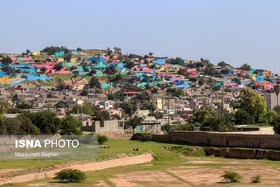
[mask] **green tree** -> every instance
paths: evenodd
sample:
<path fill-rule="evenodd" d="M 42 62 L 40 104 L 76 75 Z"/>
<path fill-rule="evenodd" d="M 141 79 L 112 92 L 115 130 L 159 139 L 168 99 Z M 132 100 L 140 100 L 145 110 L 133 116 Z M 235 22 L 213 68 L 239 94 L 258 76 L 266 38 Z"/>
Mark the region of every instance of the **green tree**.
<path fill-rule="evenodd" d="M 43 73 L 44 73 L 48 70 L 47 69 L 46 67 L 42 67 L 41 69 L 40 67 L 40 71 Z"/>
<path fill-rule="evenodd" d="M 68 102 L 64 101 L 60 100 L 62 101 L 58 101 L 58 103 L 54 106 L 57 108 L 68 108 L 69 106 Z"/>
<path fill-rule="evenodd" d="M 98 120 L 103 121 L 110 120 L 110 113 L 107 111 L 97 111 L 95 114 L 95 119 Z"/>
<path fill-rule="evenodd" d="M 246 63 L 244 64 L 240 67 L 242 71 L 243 70 L 247 71 L 251 70 L 251 66 L 248 64 Z"/>
<path fill-rule="evenodd" d="M 106 54 L 107 52 L 107 55 L 111 56 L 113 52 L 110 48 L 111 47 L 107 47 Z"/>
<path fill-rule="evenodd" d="M 0 135 L 7 135 L 7 130 L 5 125 L 4 122 L 3 116 L 1 114 L 0 119 Z"/>
<path fill-rule="evenodd" d="M 7 134 L 11 135 L 15 135 L 19 134 L 18 131 L 20 130 L 21 122 L 18 118 L 5 118 L 4 120 L 4 124 L 6 128 Z"/>
<path fill-rule="evenodd" d="M 205 109 L 199 109 L 198 111 L 194 112 L 194 113 L 191 119 L 191 122 L 194 123 L 196 122 L 202 124 L 206 123 L 207 120 L 211 117 L 215 118 L 219 115 L 218 114 L 216 111 L 215 112 L 211 106 L 206 106 Z"/>
<path fill-rule="evenodd" d="M 55 113 L 48 111 L 43 111 L 45 112 L 40 112 L 32 114 L 25 113 L 25 115 L 28 115 L 34 125 L 35 124 L 40 130 L 41 134 L 56 134 L 59 129 L 60 125 L 60 120 L 56 115 Z"/>
<path fill-rule="evenodd" d="M 81 112 L 87 115 L 94 115 L 94 111 L 91 103 L 84 103 L 81 108 L 83 110 Z"/>
<path fill-rule="evenodd" d="M 223 61 L 220 62 L 216 65 L 224 67 L 228 66 L 229 67 L 233 67 L 231 65 Z"/>
<path fill-rule="evenodd" d="M 63 69 L 62 63 L 59 63 L 55 65 L 54 68 L 56 71 L 61 71 L 59 70 Z"/>
<path fill-rule="evenodd" d="M 115 74 L 117 71 L 115 66 L 108 66 L 110 67 L 106 67 L 104 73 L 109 74 Z"/>
<path fill-rule="evenodd" d="M 83 182 L 86 178 L 86 176 L 82 171 L 78 170 L 69 169 L 65 169 L 61 171 L 57 173 L 56 173 L 54 178 L 55 180 L 59 180 L 60 182 L 73 183 L 78 183 Z"/>
<path fill-rule="evenodd" d="M 161 131 L 163 131 L 167 132 L 171 131 L 172 127 L 171 125 L 167 124 L 161 126 Z"/>
<path fill-rule="evenodd" d="M 40 133 L 40 129 L 32 123 L 31 119 L 27 118 L 26 116 L 21 115 L 17 117 L 21 121 L 21 125 L 20 128 L 18 132 L 18 134 L 23 135 L 39 135 Z"/>
<path fill-rule="evenodd" d="M 149 52 L 148 54 L 151 58 L 153 56 L 153 52 Z"/>
<path fill-rule="evenodd" d="M 242 109 L 238 110 L 235 114 L 235 120 L 236 124 L 240 125 L 251 124 L 249 125 L 255 124 L 255 120 L 254 116 L 251 115 L 246 111 Z"/>
<path fill-rule="evenodd" d="M 60 132 L 61 135 L 82 135 L 82 131 L 80 129 L 82 126 L 82 124 L 77 121 L 74 117 L 70 115 L 66 115 L 61 121 Z"/>
<path fill-rule="evenodd" d="M 90 81 L 89 84 L 91 87 L 100 88 L 101 88 L 101 85 L 99 81 L 96 77 L 93 76 Z"/>
<path fill-rule="evenodd" d="M 245 88 L 241 90 L 240 103 L 240 108 L 246 111 L 249 115 L 254 116 L 255 120 L 257 123 L 261 123 L 265 116 L 267 111 L 267 106 L 264 98 L 256 93 L 256 92 L 248 88 Z"/>
<path fill-rule="evenodd" d="M 127 121 L 126 122 L 126 126 L 131 127 L 133 131 L 134 131 L 136 127 L 142 123 L 143 119 L 143 118 L 136 116 L 132 118 L 131 118 Z"/>
<path fill-rule="evenodd" d="M 136 104 L 131 102 L 131 101 L 127 102 L 123 102 L 121 105 L 122 110 L 123 108 L 124 113 L 130 116 L 132 116 L 135 112 L 137 110 L 137 106 Z"/>
<path fill-rule="evenodd" d="M 8 65 L 12 63 L 12 59 L 8 56 L 7 57 L 3 57 L 2 62 L 3 64 Z"/>
<path fill-rule="evenodd" d="M 88 90 L 87 89 L 83 89 L 80 94 L 82 96 L 88 96 Z"/>

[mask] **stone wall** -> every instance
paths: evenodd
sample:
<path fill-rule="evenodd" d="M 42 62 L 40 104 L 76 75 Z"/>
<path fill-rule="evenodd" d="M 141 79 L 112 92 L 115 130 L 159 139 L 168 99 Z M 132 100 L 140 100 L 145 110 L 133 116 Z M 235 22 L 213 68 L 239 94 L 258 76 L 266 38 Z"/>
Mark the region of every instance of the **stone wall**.
<path fill-rule="evenodd" d="M 175 131 L 170 133 L 167 135 L 152 135 L 151 140 L 161 142 L 185 142 L 189 144 L 202 145 L 218 146 L 231 147 L 242 147 L 261 148 L 280 149 L 280 135 L 261 135 L 239 134 L 220 133 L 210 132 L 204 132 L 184 131 Z M 146 138 L 139 136 L 135 136 L 135 140 L 143 140 Z"/>
<path fill-rule="evenodd" d="M 265 159 L 276 160 L 280 160 L 280 152 L 265 150 L 258 150 L 240 149 L 234 149 L 228 148 L 222 149 L 208 148 L 204 148 L 204 152 L 205 152 L 207 156 L 212 155 L 226 157 L 233 158 L 237 158 L 256 159 Z"/>
<path fill-rule="evenodd" d="M 94 134 L 103 135 L 110 139 L 117 139 L 130 140 L 133 135 L 134 134 L 127 134 L 123 131 L 99 131 L 101 132 L 97 132 Z"/>

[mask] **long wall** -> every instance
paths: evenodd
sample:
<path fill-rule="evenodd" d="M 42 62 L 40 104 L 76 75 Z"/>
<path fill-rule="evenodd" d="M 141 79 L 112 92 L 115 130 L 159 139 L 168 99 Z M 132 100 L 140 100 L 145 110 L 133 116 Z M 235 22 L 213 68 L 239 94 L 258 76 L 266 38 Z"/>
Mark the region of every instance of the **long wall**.
<path fill-rule="evenodd" d="M 236 147 L 244 147 L 259 148 L 263 148 L 280 149 L 280 135 L 262 135 L 240 134 L 219 133 L 209 132 L 204 132 L 182 131 L 174 131 L 176 132 L 171 132 L 167 135 L 152 135 L 151 140 L 155 141 L 164 142 L 184 142 L 192 144 L 200 144 L 213 146 Z M 136 135 L 132 138 L 141 140 L 141 135 Z M 142 139 L 143 141 L 143 136 Z"/>

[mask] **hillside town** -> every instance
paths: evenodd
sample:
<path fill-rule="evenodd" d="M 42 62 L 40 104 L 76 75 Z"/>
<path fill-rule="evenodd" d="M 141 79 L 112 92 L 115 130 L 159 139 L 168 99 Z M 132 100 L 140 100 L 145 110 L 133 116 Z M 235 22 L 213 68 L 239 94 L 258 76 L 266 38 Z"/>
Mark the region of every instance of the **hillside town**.
<path fill-rule="evenodd" d="M 158 57 L 151 52 L 145 55 L 129 54 L 123 54 L 121 48 L 117 47 L 104 49 L 83 49 L 79 48 L 71 50 L 65 47 L 57 47 L 51 46 L 43 49 L 39 52 L 34 52 L 28 49 L 21 54 L 4 53 L 0 55 L 1 66 L 0 77 L 1 89 L 0 87 L 1 112 L 4 121 L 1 127 L 5 127 L 8 134 L 22 133 L 19 129 L 23 128 L 21 114 L 43 114 L 49 112 L 47 116 L 53 114 L 58 119 L 65 120 L 70 115 L 82 125 L 82 131 L 95 132 L 115 131 L 117 132 L 130 131 L 159 133 L 173 129 L 193 131 L 207 130 L 214 131 L 236 131 L 241 126 L 273 126 L 280 110 L 278 106 L 279 82 L 279 75 L 264 69 L 256 69 L 245 63 L 240 67 L 234 67 L 224 61 L 215 63 L 203 58 L 194 60 L 190 59 Z M 55 134 L 59 130 L 49 131 L 37 125 L 34 119 L 30 118 L 33 124 L 39 128 L 37 132 Z M 9 123 L 18 124 L 18 128 L 9 128 Z M 249 98 L 243 98 L 247 94 Z M 253 108 L 258 106 L 263 108 Z"/>

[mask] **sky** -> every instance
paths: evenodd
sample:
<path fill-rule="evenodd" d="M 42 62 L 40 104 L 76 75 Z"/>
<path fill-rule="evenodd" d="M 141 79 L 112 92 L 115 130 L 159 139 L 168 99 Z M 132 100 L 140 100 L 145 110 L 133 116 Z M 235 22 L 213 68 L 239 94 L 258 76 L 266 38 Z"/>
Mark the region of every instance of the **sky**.
<path fill-rule="evenodd" d="M 20 53 L 28 49 L 36 52 L 47 46 L 65 46 L 71 49 L 79 47 L 86 49 L 105 49 L 109 47 L 121 47 L 124 53 L 147 54 L 152 51 L 156 56 L 181 57 L 185 59 L 199 60 L 201 58 L 209 59 L 214 64 L 224 61 L 236 67 L 246 63 L 250 64 L 254 68 L 264 68 L 280 74 L 280 63 L 278 59 L 280 52 L 280 0 L 140 0 L 53 0 L 0 0 L 1 4 L 0 14 L 1 18 L 0 37 L 0 52 L 7 52 Z"/>

